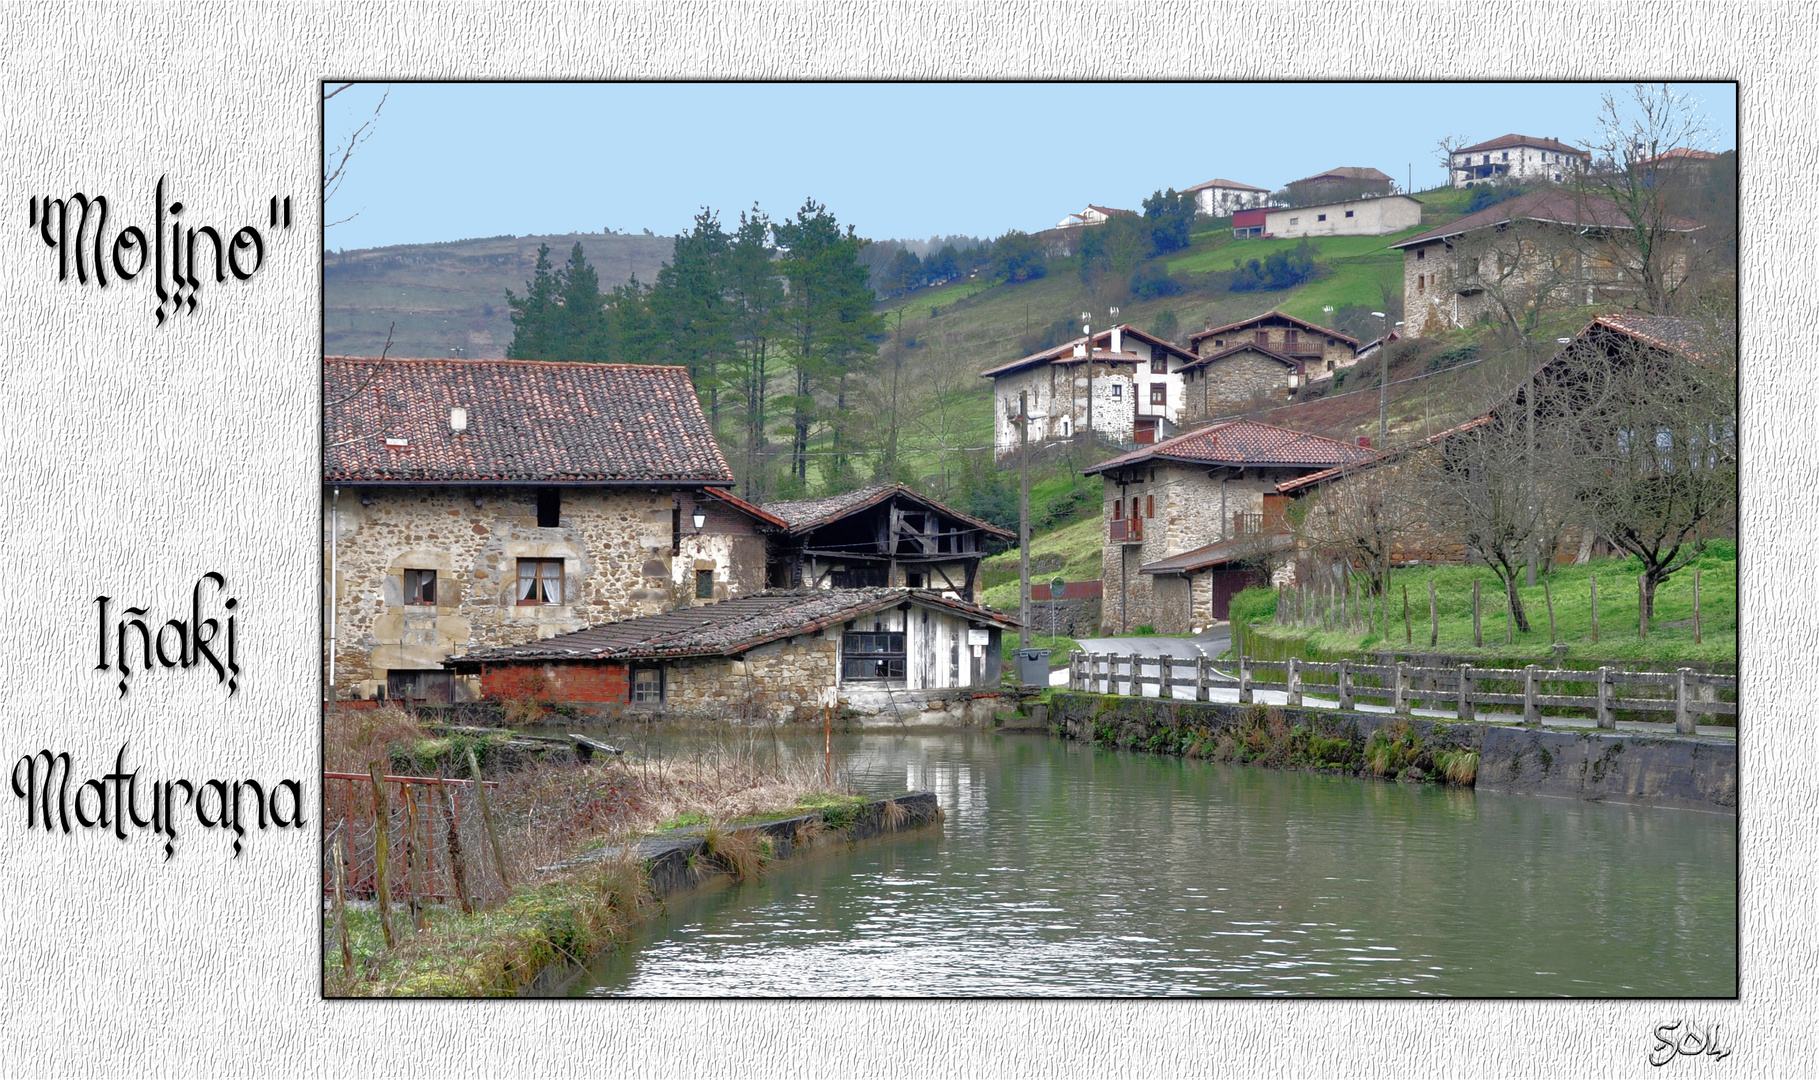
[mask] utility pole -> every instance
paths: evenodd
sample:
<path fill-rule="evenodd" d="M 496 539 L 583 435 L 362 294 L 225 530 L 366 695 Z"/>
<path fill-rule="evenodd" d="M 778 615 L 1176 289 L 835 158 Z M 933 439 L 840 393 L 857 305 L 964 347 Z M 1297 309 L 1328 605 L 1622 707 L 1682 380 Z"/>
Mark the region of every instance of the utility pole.
<path fill-rule="evenodd" d="M 1389 332 L 1387 313 L 1374 311 L 1370 313 L 1381 320 L 1382 326 L 1377 351 L 1380 376 L 1379 382 L 1380 394 L 1380 420 L 1377 450 L 1380 454 L 1387 447 L 1387 339 Z"/>
<path fill-rule="evenodd" d="M 1082 325 L 1086 340 L 1085 354 L 1086 362 L 1088 399 L 1087 404 L 1085 439 L 1090 446 L 1094 430 L 1093 358 L 1093 339 L 1090 324 L 1091 313 L 1082 311 L 1081 315 Z"/>
<path fill-rule="evenodd" d="M 1019 616 L 1020 620 L 1019 647 L 1025 649 L 1030 648 L 1031 638 L 1029 626 L 1030 614 L 1030 554 L 1029 481 L 1027 436 L 1028 414 L 1027 406 L 1028 391 L 1020 391 L 1018 419 L 1021 466 L 1019 537 L 1020 551 L 1019 567 L 1020 577 L 1020 595 Z"/>
<path fill-rule="evenodd" d="M 1523 357 L 1526 372 L 1525 399 L 1526 422 L 1525 427 L 1526 444 L 1525 449 L 1526 491 L 1531 522 L 1529 530 L 1526 576 L 1527 587 L 1532 588 L 1536 585 L 1537 563 L 1537 540 L 1532 526 L 1534 501 L 1534 395 L 1535 391 L 1534 370 L 1532 360 L 1531 343 L 1525 338 L 1522 343 Z"/>

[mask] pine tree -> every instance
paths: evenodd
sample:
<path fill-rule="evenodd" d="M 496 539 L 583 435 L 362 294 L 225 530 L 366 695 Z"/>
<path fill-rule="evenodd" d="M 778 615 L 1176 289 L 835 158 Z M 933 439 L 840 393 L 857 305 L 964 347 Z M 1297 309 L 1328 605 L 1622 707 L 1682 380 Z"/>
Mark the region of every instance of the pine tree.
<path fill-rule="evenodd" d="M 678 239 L 671 261 L 661 268 L 648 298 L 652 321 L 662 353 L 662 361 L 687 367 L 716 433 L 719 429 L 721 381 L 733 358 L 733 312 L 727 298 L 729 241 L 712 209 L 705 208 L 695 217 L 692 232 Z"/>
<path fill-rule="evenodd" d="M 506 356 L 513 359 L 549 359 L 560 303 L 558 278 L 552 271 L 548 247 L 546 243 L 540 246 L 532 277 L 526 284 L 526 296 L 518 297 L 508 289 L 506 294 L 515 334 Z"/>
<path fill-rule="evenodd" d="M 778 332 L 778 310 L 783 300 L 783 291 L 771 244 L 771 222 L 755 204 L 750 212 L 741 212 L 739 226 L 732 236 L 727 252 L 725 283 L 731 312 L 734 361 L 726 383 L 736 394 L 743 411 L 745 462 L 743 489 L 746 499 L 760 503 L 772 495 L 768 441 L 770 366 Z"/>

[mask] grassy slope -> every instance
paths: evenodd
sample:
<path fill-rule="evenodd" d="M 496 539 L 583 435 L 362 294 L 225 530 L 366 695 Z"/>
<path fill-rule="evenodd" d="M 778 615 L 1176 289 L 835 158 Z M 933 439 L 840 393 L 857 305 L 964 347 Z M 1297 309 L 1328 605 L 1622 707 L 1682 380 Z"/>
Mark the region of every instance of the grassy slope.
<path fill-rule="evenodd" d="M 1637 616 L 1639 561 L 1632 558 L 1596 560 L 1582 566 L 1561 567 L 1544 580 L 1551 591 L 1559 640 L 1570 644 L 1569 656 L 1603 659 L 1695 660 L 1735 660 L 1737 656 L 1736 545 L 1732 540 L 1711 543 L 1700 560 L 1701 645 L 1693 642 L 1693 568 L 1678 572 L 1657 591 L 1655 615 L 1646 641 L 1639 637 Z M 1428 581 L 1435 583 L 1440 614 L 1439 652 L 1541 658 L 1551 655 L 1546 596 L 1542 583 L 1520 590 L 1532 631 L 1514 634 L 1514 645 L 1506 644 L 1507 619 L 1500 585 L 1485 567 L 1416 567 L 1393 571 L 1391 585 L 1391 632 L 1387 635 L 1310 631 L 1258 621 L 1257 632 L 1264 636 L 1302 640 L 1322 652 L 1405 646 L 1402 597 L 1406 585 L 1415 648 L 1427 649 L 1429 629 L 1427 595 Z M 1234 606 L 1246 619 L 1269 620 L 1277 601 L 1274 590 L 1250 590 Z M 1471 626 L 1471 582 L 1480 582 L 1484 648 L 1474 648 Z M 1598 642 L 1591 642 L 1591 577 L 1598 577 Z"/>
<path fill-rule="evenodd" d="M 1056 530 L 1032 536 L 1031 547 L 1032 582 L 1048 582 L 1058 575 L 1071 582 L 1099 580 L 1102 573 L 1101 545 L 1102 533 L 1100 516 L 1096 513 Z M 985 560 L 982 566 L 983 603 L 1000 610 L 1014 610 L 1018 605 L 1019 552 L 1011 550 Z"/>

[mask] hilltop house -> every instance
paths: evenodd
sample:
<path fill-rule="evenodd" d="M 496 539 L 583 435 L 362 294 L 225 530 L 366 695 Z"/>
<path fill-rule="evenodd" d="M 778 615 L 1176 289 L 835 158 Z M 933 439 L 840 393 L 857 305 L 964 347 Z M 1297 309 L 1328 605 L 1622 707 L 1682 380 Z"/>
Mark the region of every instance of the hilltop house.
<path fill-rule="evenodd" d="M 764 514 L 783 523 L 783 528 L 773 535 L 767 577 L 771 588 L 847 589 L 873 587 L 900 587 L 934 591 L 971 602 L 988 541 L 1014 542 L 1017 534 L 950 508 L 901 484 L 887 484 L 824 498 L 765 503 Z"/>
<path fill-rule="evenodd" d="M 1389 175 L 1371 167 L 1338 167 L 1290 182 L 1285 188 L 1291 202 L 1298 206 L 1370 196 L 1386 196 L 1394 192 L 1394 180 Z"/>
<path fill-rule="evenodd" d="M 1088 204 L 1082 211 L 1069 215 L 1057 224 L 1057 228 L 1073 228 L 1103 224 L 1114 216 L 1139 217 L 1140 215 L 1133 211 L 1099 206 Z"/>
<path fill-rule="evenodd" d="M 919 719 L 929 723 L 980 722 L 990 717 L 1001 675 L 1001 634 L 1019 625 L 1005 616 L 933 592 L 885 588 L 765 591 L 706 607 L 638 617 L 531 642 L 477 649 L 447 661 L 449 667 L 493 698 L 533 693 L 612 717 L 629 712 L 700 718 L 779 722 L 819 718 L 831 710 L 883 717 L 893 724 Z"/>
<path fill-rule="evenodd" d="M 1265 214 L 1263 235 L 1284 238 L 1360 235 L 1365 236 L 1386 235 L 1419 225 L 1423 206 L 1418 200 L 1405 195 L 1383 195 L 1315 205 L 1273 209 Z"/>
<path fill-rule="evenodd" d="M 599 623 L 721 601 L 763 589 L 767 538 L 787 525 L 729 494 L 734 479 L 700 409 L 685 368 L 502 360 L 372 359 L 329 357 L 324 360 L 323 554 L 327 669 L 333 697 L 464 700 L 478 688 L 450 677 L 442 661 L 461 651 L 514 645 L 584 629 Z"/>
<path fill-rule="evenodd" d="M 1031 447 L 1085 437 L 1089 430 L 1116 446 L 1153 443 L 1172 435 L 1183 421 L 1183 366 L 1197 359 L 1194 354 L 1160 338 L 1123 324 L 1074 340 L 985 371 L 981 377 L 994 379 L 995 457 L 1001 465 L 1014 462 L 1019 446 L 1018 409 L 1020 393 L 1028 393 L 1030 416 L 1028 437 Z"/>
<path fill-rule="evenodd" d="M 1590 154 L 1553 139 L 1510 134 L 1501 137 L 1455 150 L 1449 155 L 1449 170 L 1453 187 L 1462 188 L 1476 184 L 1504 180 L 1538 180 L 1555 183 L 1566 183 L 1589 165 Z"/>
<path fill-rule="evenodd" d="M 1467 325 L 1492 312 L 1499 296 L 1519 307 L 1541 289 L 1556 293 L 1561 303 L 1590 305 L 1635 291 L 1635 265 L 1619 265 L 1627 257 L 1620 247 L 1603 241 L 1604 234 L 1629 229 L 1632 224 L 1619 206 L 1603 198 L 1552 188 L 1506 200 L 1389 246 L 1404 253 L 1406 338 L 1416 338 Z M 1668 278 L 1677 279 L 1685 275 L 1684 235 L 1702 227 L 1689 219 L 1667 218 L 1661 238 L 1668 251 L 1664 264 Z"/>
<path fill-rule="evenodd" d="M 1215 218 L 1227 217 L 1238 211 L 1261 206 L 1266 202 L 1269 194 L 1267 189 L 1223 179 L 1216 179 L 1184 189 L 1179 194 L 1194 196 L 1196 215 Z"/>
<path fill-rule="evenodd" d="M 1145 624 L 1165 633 L 1180 633 L 1227 616 L 1230 597 L 1249 584 L 1270 580 L 1264 569 L 1279 544 L 1284 503 L 1276 484 L 1370 456 L 1370 451 L 1348 443 L 1251 421 L 1233 421 L 1200 429 L 1105 461 L 1084 471 L 1104 480 L 1103 617 L 1105 625 L 1121 633 Z"/>

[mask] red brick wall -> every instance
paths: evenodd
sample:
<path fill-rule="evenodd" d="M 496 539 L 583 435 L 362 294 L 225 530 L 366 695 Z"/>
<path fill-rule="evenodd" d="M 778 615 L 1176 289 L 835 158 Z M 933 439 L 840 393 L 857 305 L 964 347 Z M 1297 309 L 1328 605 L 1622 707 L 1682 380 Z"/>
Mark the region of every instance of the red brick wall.
<path fill-rule="evenodd" d="M 522 696 L 562 702 L 621 703 L 629 701 L 629 673 L 626 665 L 619 663 L 562 663 L 558 664 L 525 663 L 521 664 L 485 664 L 481 675 L 482 693 L 489 698 L 510 698 Z"/>

